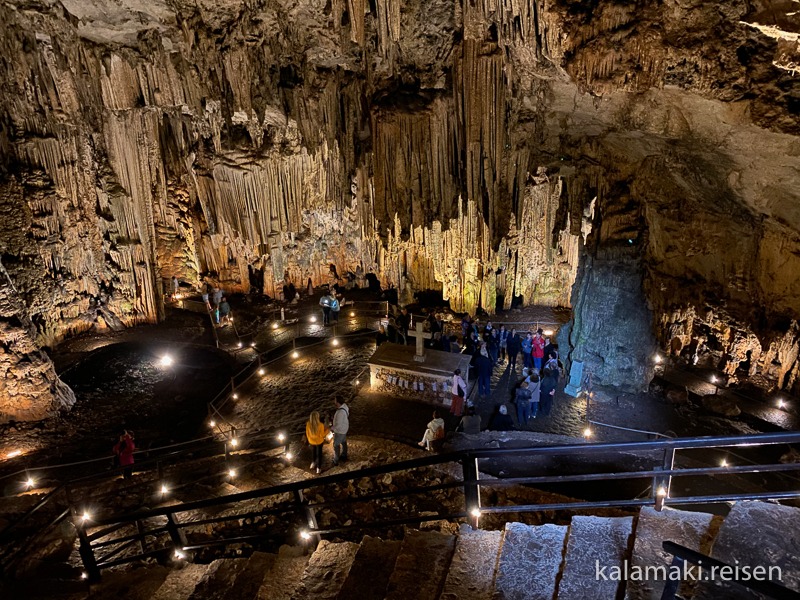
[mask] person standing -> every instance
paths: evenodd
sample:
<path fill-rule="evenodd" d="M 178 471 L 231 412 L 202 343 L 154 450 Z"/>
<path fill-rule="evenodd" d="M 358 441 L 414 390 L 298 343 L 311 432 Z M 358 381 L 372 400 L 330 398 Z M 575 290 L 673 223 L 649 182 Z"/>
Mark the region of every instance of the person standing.
<path fill-rule="evenodd" d="M 322 462 L 323 458 L 323 446 L 327 432 L 325 425 L 321 422 L 319 412 L 313 410 L 306 425 L 306 437 L 311 448 L 312 452 L 312 462 L 309 469 L 316 469 L 317 474 L 321 473 Z"/>
<path fill-rule="evenodd" d="M 485 343 L 483 344 L 477 357 L 476 362 L 476 366 L 478 381 L 479 396 L 484 396 L 488 397 L 490 395 L 491 377 L 494 364 L 489 356 Z"/>
<path fill-rule="evenodd" d="M 530 418 L 531 396 L 528 382 L 524 381 L 516 390 L 515 399 L 517 410 L 518 425 L 520 429 L 524 427 Z"/>
<path fill-rule="evenodd" d="M 487 338 L 486 344 L 489 357 L 492 361 L 493 366 L 497 363 L 498 359 L 500 339 L 499 334 L 497 329 L 492 329 Z"/>
<path fill-rule="evenodd" d="M 461 375 L 461 369 L 456 369 L 453 376 L 451 390 L 452 398 L 450 412 L 456 416 L 461 416 L 463 411 L 464 401 L 466 394 L 466 384 Z"/>
<path fill-rule="evenodd" d="M 214 305 L 218 307 L 222 299 L 223 295 L 223 291 L 222 289 L 218 287 L 214 287 L 213 292 L 213 297 L 212 297 Z"/>
<path fill-rule="evenodd" d="M 338 465 L 340 460 L 347 461 L 348 457 L 347 434 L 349 430 L 349 408 L 342 397 L 337 395 L 334 400 L 336 407 L 332 421 L 331 430 L 334 434 L 333 439 L 334 458 L 333 463 L 334 466 Z"/>
<path fill-rule="evenodd" d="M 133 469 L 135 445 L 132 433 L 124 430 L 117 443 L 113 448 L 113 452 L 117 459 L 119 466 L 123 468 L 123 477 L 127 480 L 131 478 Z"/>
<path fill-rule="evenodd" d="M 531 395 L 530 402 L 530 418 L 535 419 L 538 415 L 541 393 L 541 382 L 538 374 L 534 373 L 528 377 L 528 389 Z"/>
<path fill-rule="evenodd" d="M 388 341 L 388 338 L 385 327 L 380 324 L 378 332 L 376 335 L 376 348 L 382 344 Z"/>
<path fill-rule="evenodd" d="M 341 304 L 335 294 L 331 296 L 332 298 L 330 310 L 331 310 L 331 319 L 334 323 L 338 323 L 340 310 L 341 308 Z"/>
<path fill-rule="evenodd" d="M 222 297 L 221 301 L 219 305 L 220 322 L 222 326 L 229 324 L 230 320 L 231 311 L 231 307 L 227 301 L 226 297 Z"/>
<path fill-rule="evenodd" d="M 534 366 L 538 371 L 542 371 L 545 343 L 542 333 L 542 329 L 538 329 L 532 341 L 532 354 Z"/>
<path fill-rule="evenodd" d="M 557 375 L 552 371 L 548 369 L 544 369 L 543 375 L 541 383 L 540 404 L 541 414 L 546 416 L 550 415 L 553 403 L 556 388 L 558 381 Z"/>
<path fill-rule="evenodd" d="M 532 355 L 533 337 L 531 332 L 527 332 L 526 336 L 521 342 L 521 350 L 523 357 L 523 366 L 530 370 L 533 365 L 532 359 Z"/>
<path fill-rule="evenodd" d="M 520 348 L 520 340 L 516 330 L 512 328 L 511 332 L 509 334 L 507 342 L 507 347 L 509 366 L 512 372 L 516 373 L 516 361 Z"/>
<path fill-rule="evenodd" d="M 506 360 L 507 344 L 508 343 L 509 333 L 505 326 L 506 325 L 501 325 L 499 331 L 499 340 L 500 360 L 504 362 Z"/>
<path fill-rule="evenodd" d="M 401 314 L 397 317 L 396 322 L 398 330 L 402 337 L 402 342 L 404 345 L 407 344 L 409 328 L 410 326 L 411 318 L 406 307 L 401 308 Z"/>
<path fill-rule="evenodd" d="M 323 325 L 330 325 L 330 319 L 332 300 L 330 293 L 326 293 L 320 298 L 319 304 L 322 308 L 323 312 Z"/>
<path fill-rule="evenodd" d="M 444 426 L 445 426 L 444 420 L 440 417 L 438 411 L 434 410 L 432 414 L 432 419 L 428 424 L 422 439 L 418 444 L 429 452 L 433 450 L 432 443 L 438 440 L 443 440 L 445 432 Z"/>

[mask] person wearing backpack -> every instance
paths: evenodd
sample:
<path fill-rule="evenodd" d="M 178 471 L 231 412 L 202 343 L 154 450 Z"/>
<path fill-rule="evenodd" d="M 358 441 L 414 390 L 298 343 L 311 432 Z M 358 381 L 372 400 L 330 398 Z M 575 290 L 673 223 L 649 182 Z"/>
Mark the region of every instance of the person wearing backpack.
<path fill-rule="evenodd" d="M 433 410 L 432 419 L 428 424 L 422 439 L 418 444 L 420 446 L 424 448 L 428 451 L 432 451 L 434 444 L 443 440 L 445 436 L 444 421 L 439 415 L 438 410 Z"/>

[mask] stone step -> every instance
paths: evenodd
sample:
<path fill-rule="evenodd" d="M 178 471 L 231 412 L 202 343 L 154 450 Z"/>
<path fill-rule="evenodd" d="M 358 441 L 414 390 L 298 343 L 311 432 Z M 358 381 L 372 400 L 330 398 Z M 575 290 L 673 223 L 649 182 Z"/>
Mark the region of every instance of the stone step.
<path fill-rule="evenodd" d="M 613 567 L 624 569 L 624 563 L 630 556 L 630 540 L 633 528 L 633 517 L 610 517 L 574 516 L 571 522 L 562 576 L 558 589 L 558 600 L 614 600 L 624 591 L 624 581 L 613 580 L 608 574 Z M 606 579 L 596 571 L 598 566 L 606 569 L 600 573 L 605 574 Z"/>
<path fill-rule="evenodd" d="M 437 532 L 427 532 L 412 530 L 407 530 L 388 586 L 386 600 L 407 600 L 411 598 L 418 600 L 436 600 L 441 593 L 454 549 L 456 536 Z"/>
<path fill-rule="evenodd" d="M 777 567 L 780 571 L 781 580 L 777 580 L 778 570 L 772 570 L 772 581 L 800 593 L 800 508 L 755 501 L 742 501 L 735 504 L 725 519 L 714 542 L 711 556 L 735 567 L 749 567 L 751 573 L 765 579 L 769 577 L 769 569 Z M 762 597 L 739 586 L 718 581 L 698 583 L 694 598 L 704 600 L 723 598 L 733 600 L 758 598 Z M 764 572 L 752 571 L 756 567 L 763 567 Z M 703 576 L 710 576 L 710 571 L 704 569 Z"/>
<path fill-rule="evenodd" d="M 651 507 L 643 507 L 640 511 L 636 528 L 634 546 L 630 564 L 631 569 L 644 571 L 648 567 L 669 567 L 673 557 L 662 550 L 662 541 L 672 541 L 705 554 L 709 552 L 721 518 L 707 513 L 686 511 L 664 508 L 660 513 Z M 660 600 L 665 583 L 663 577 L 656 581 L 637 577 L 628 579 L 625 600 Z M 691 581 L 681 585 L 681 596 L 691 597 L 692 591 Z"/>
<path fill-rule="evenodd" d="M 343 584 L 347 577 L 359 547 L 358 544 L 350 542 L 334 543 L 322 539 L 310 558 L 302 575 L 300 585 L 293 596 L 293 600 L 335 600 Z"/>
<path fill-rule="evenodd" d="M 391 575 L 395 567 L 396 560 L 400 550 L 401 542 L 397 541 L 365 536 L 362 541 L 348 575 L 337 597 L 338 600 L 381 600 L 385 597 Z"/>
<path fill-rule="evenodd" d="M 282 546 L 279 550 L 278 554 L 271 567 L 266 573 L 257 594 L 257 600 L 290 600 L 299 586 L 302 575 L 308 562 L 308 558 L 303 547 L 299 546 Z"/>
<path fill-rule="evenodd" d="M 209 564 L 206 572 L 198 583 L 188 600 L 221 600 L 232 596 L 228 595 L 240 573 L 244 571 L 249 559 L 241 558 L 226 558 L 215 560 Z"/>
<path fill-rule="evenodd" d="M 563 561 L 565 541 L 568 527 L 550 524 L 538 526 L 530 526 L 520 523 L 507 523 L 502 548 L 499 559 L 495 587 L 498 597 L 504 600 L 552 600 L 555 596 L 558 575 Z"/>
<path fill-rule="evenodd" d="M 271 569 L 277 558 L 277 555 L 263 552 L 254 552 L 247 561 L 247 563 L 242 571 L 237 576 L 233 586 L 229 591 L 228 598 L 235 598 L 238 600 L 255 600 L 264 579 L 266 573 Z"/>
<path fill-rule="evenodd" d="M 195 587 L 201 580 L 205 574 L 209 565 L 197 564 L 184 564 L 182 567 L 173 569 L 167 576 L 163 583 L 158 589 L 152 597 L 152 600 L 188 600 L 194 591 Z"/>
<path fill-rule="evenodd" d="M 493 531 L 473 530 L 469 525 L 463 524 L 460 529 L 453 556 L 440 600 L 491 600 L 493 595 L 495 575 L 500 549 L 503 542 L 503 532 Z"/>

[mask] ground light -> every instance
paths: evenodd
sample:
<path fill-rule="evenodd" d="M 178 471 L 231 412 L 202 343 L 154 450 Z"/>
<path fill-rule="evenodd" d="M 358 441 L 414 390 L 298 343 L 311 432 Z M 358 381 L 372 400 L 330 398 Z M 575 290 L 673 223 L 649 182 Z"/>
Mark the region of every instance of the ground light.
<path fill-rule="evenodd" d="M 778 399 L 777 404 L 779 409 L 784 409 L 786 406 L 786 402 L 782 399 Z"/>
<path fill-rule="evenodd" d="M 6 457 L 10 459 L 10 458 L 14 458 L 21 455 L 23 451 L 19 450 L 15 450 L 8 453 L 7 453 Z"/>
<path fill-rule="evenodd" d="M 660 486 L 657 490 L 657 496 L 662 498 L 667 496 L 667 491 L 665 487 L 664 486 Z"/>
<path fill-rule="evenodd" d="M 84 571 L 85 572 L 81 572 L 80 578 L 83 580 L 89 579 L 88 578 L 88 574 Z"/>
<path fill-rule="evenodd" d="M 240 341 L 237 344 L 238 349 L 243 347 L 243 343 L 244 342 Z"/>
<path fill-rule="evenodd" d="M 726 459 L 724 459 L 720 461 L 720 466 L 724 468 L 727 467 L 728 467 L 728 463 Z"/>
<path fill-rule="evenodd" d="M 236 438 L 234 438 L 230 440 L 230 442 L 231 446 L 235 447 L 238 446 L 238 439 Z"/>
<path fill-rule="evenodd" d="M 592 437 L 593 433 L 591 428 L 590 427 L 586 427 L 583 431 L 583 436 L 588 439 L 588 438 Z"/>
<path fill-rule="evenodd" d="M 279 326 L 277 322 L 276 322 L 272 324 L 272 329 L 278 329 Z"/>
<path fill-rule="evenodd" d="M 237 473 L 235 469 L 229 469 L 227 475 L 232 478 L 236 477 Z"/>
<path fill-rule="evenodd" d="M 36 482 L 34 478 L 30 477 L 29 476 L 25 483 L 28 489 L 32 489 L 35 485 Z"/>
<path fill-rule="evenodd" d="M 265 375 L 265 370 L 264 368 L 260 368 L 258 371 L 258 374 L 262 376 Z"/>
<path fill-rule="evenodd" d="M 292 356 L 293 359 L 295 359 L 299 358 L 299 353 L 296 351 L 294 351 L 291 356 Z"/>
<path fill-rule="evenodd" d="M 356 379 L 358 380 L 355 380 L 355 384 L 358 385 L 360 384 L 360 380 Z"/>
<path fill-rule="evenodd" d="M 216 422 L 214 420 L 210 420 L 208 424 L 210 426 L 208 427 L 214 428 L 216 426 Z"/>
<path fill-rule="evenodd" d="M 162 484 L 160 489 L 160 493 L 163 495 L 167 494 L 169 491 L 169 489 L 167 485 L 166 484 Z"/>
<path fill-rule="evenodd" d="M 350 317 L 355 317 L 355 312 L 351 311 L 349 314 Z"/>
<path fill-rule="evenodd" d="M 716 383 L 717 381 L 717 377 L 715 375 L 711 375 L 710 380 L 712 383 Z"/>
<path fill-rule="evenodd" d="M 84 511 L 84 512 L 81 517 L 81 520 L 84 522 L 91 520 L 91 515 L 88 511 Z"/>
<path fill-rule="evenodd" d="M 478 518 L 481 516 L 481 512 L 480 508 L 476 508 L 478 507 L 471 509 L 470 513 L 473 517 Z"/>
<path fill-rule="evenodd" d="M 338 339 L 334 338 L 331 341 L 332 345 L 337 346 L 338 346 L 339 342 Z"/>
<path fill-rule="evenodd" d="M 294 457 L 292 453 L 291 452 L 287 452 L 285 455 L 286 459 L 289 461 L 293 460 Z"/>
<path fill-rule="evenodd" d="M 159 363 L 161 367 L 168 367 L 172 365 L 173 363 L 173 358 L 168 354 L 161 356 Z"/>
<path fill-rule="evenodd" d="M 281 442 L 285 441 L 286 437 L 284 433 L 279 433 L 277 437 L 278 441 Z"/>
<path fill-rule="evenodd" d="M 253 340 L 250 344 L 251 347 L 255 348 L 256 344 L 255 340 L 254 342 Z"/>
<path fill-rule="evenodd" d="M 306 530 L 302 530 L 300 533 L 300 537 L 304 540 L 310 540 L 311 538 L 311 534 Z"/>
<path fill-rule="evenodd" d="M 174 553 L 174 557 L 179 560 L 181 560 L 185 558 L 185 553 L 180 550 L 176 549 Z"/>
<path fill-rule="evenodd" d="M 655 354 L 654 358 L 654 362 L 657 364 L 661 364 L 663 360 L 662 356 L 659 354 Z"/>
<path fill-rule="evenodd" d="M 238 393 L 233 393 L 232 396 L 233 399 L 235 400 L 239 398 L 239 397 Z"/>
<path fill-rule="evenodd" d="M 316 323 L 317 321 L 317 317 L 315 316 L 311 316 L 309 320 L 312 323 Z"/>

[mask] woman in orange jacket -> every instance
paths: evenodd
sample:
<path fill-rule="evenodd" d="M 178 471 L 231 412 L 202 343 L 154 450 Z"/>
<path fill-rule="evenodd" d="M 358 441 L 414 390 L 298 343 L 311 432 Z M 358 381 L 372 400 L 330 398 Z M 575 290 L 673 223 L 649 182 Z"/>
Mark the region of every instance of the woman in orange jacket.
<path fill-rule="evenodd" d="M 306 437 L 312 449 L 312 457 L 313 461 L 309 467 L 312 469 L 316 468 L 316 474 L 321 473 L 323 450 L 322 450 L 328 431 L 325 425 L 321 422 L 319 412 L 313 410 L 306 425 Z"/>

